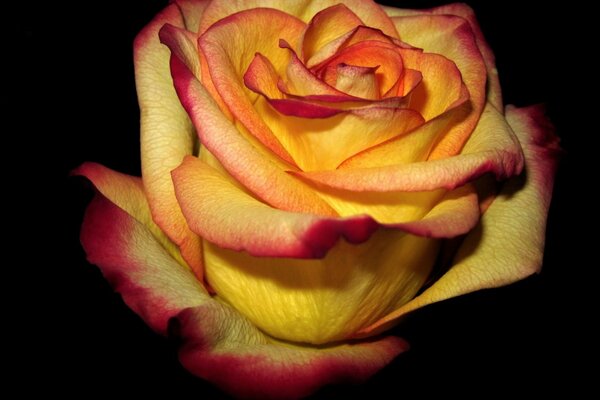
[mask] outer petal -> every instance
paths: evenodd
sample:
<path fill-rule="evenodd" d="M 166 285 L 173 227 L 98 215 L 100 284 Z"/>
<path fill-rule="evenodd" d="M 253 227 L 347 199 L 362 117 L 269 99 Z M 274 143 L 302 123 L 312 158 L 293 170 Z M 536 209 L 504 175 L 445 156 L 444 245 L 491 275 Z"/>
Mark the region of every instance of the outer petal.
<path fill-rule="evenodd" d="M 370 341 L 358 342 L 318 348 L 302 347 L 287 343 L 281 344 L 263 334 L 248 321 L 221 303 L 212 302 L 199 307 L 184 310 L 177 318 L 179 334 L 185 342 L 180 352 L 180 359 L 184 366 L 193 373 L 215 383 L 237 397 L 266 399 L 297 398 L 305 397 L 325 384 L 346 381 L 362 382 L 387 364 L 399 354 L 408 349 L 407 343 L 396 337 L 387 337 Z"/>
<path fill-rule="evenodd" d="M 425 209 L 420 203 L 415 211 L 412 203 L 398 205 L 398 198 L 390 207 L 396 211 L 380 224 L 368 216 L 355 214 L 347 219 L 336 219 L 301 213 L 293 213 L 272 208 L 240 190 L 227 180 L 223 175 L 197 158 L 187 157 L 179 168 L 172 173 L 179 202 L 192 229 L 204 238 L 224 248 L 239 251 L 243 250 L 255 256 L 306 258 L 321 258 L 342 237 L 352 243 L 361 243 L 367 240 L 380 225 L 395 228 L 418 235 L 432 237 L 452 237 L 465 233 L 475 225 L 480 215 L 476 195 L 468 189 L 458 191 L 445 197 L 438 193 L 432 198 L 440 203 Z"/>
<path fill-rule="evenodd" d="M 560 151 L 557 138 L 552 131 L 552 127 L 539 107 L 516 108 L 509 105 L 507 109 L 507 118 L 522 144 L 526 160 L 526 173 L 522 176 L 511 179 L 503 187 L 499 195 L 484 214 L 479 226 L 467 236 L 456 257 L 454 266 L 428 289 L 407 304 L 361 332 L 367 334 L 382 330 L 399 317 L 411 311 L 432 303 L 478 290 L 506 285 L 524 278 L 540 270 L 542 264 L 547 212 L 549 208 L 558 155 Z"/>
<path fill-rule="evenodd" d="M 193 152 L 195 139 L 193 127 L 175 92 L 169 69 L 169 51 L 159 41 L 158 32 L 166 22 L 180 27 L 186 26 L 178 5 L 170 4 L 147 25 L 136 38 L 134 46 L 135 77 L 141 116 L 141 145 L 142 175 L 146 192 L 154 220 L 169 237 L 180 247 L 182 256 L 198 276 L 202 276 L 202 257 L 200 240 L 188 227 L 176 201 L 169 172 L 180 163 L 184 156 Z"/>
<path fill-rule="evenodd" d="M 261 7 L 278 9 L 296 17 L 305 22 L 309 22 L 316 13 L 329 7 L 337 5 L 340 1 L 332 0 L 322 0 L 318 1 L 306 0 L 293 1 L 281 0 L 213 0 L 203 16 L 200 28 L 201 33 L 205 31 L 214 23 L 224 18 L 237 12 L 249 9 Z M 353 12 L 368 26 L 380 29 L 386 34 L 393 37 L 399 37 L 393 23 L 380 6 L 371 0 L 346 0 L 342 3 Z"/>
<path fill-rule="evenodd" d="M 426 10 L 421 10 L 401 9 L 390 7 L 383 7 L 388 16 L 393 17 L 412 16 L 425 14 L 444 15 L 451 15 L 458 16 L 466 20 L 470 25 L 475 37 L 477 45 L 484 59 L 487 71 L 487 100 L 502 113 L 504 108 L 501 89 L 498 74 L 495 63 L 495 56 L 489 45 L 485 39 L 475 15 L 473 9 L 464 3 L 454 3 Z"/>
<path fill-rule="evenodd" d="M 179 8 L 182 15 L 184 19 L 185 25 L 186 30 L 196 33 L 199 31 L 199 27 L 202 16 L 206 7 L 210 4 L 211 0 L 172 0 Z"/>
<path fill-rule="evenodd" d="M 178 333 L 184 341 L 179 355 L 182 362 L 191 372 L 214 382 L 226 391 L 241 397 L 275 398 L 305 396 L 327 383 L 350 380 L 363 381 L 389 362 L 408 347 L 402 340 L 392 337 L 330 347 L 313 348 L 279 344 L 256 329 L 244 318 L 228 307 L 210 298 L 196 279 L 188 270 L 174 261 L 144 226 L 103 196 L 99 194 L 87 209 L 81 238 L 90 262 L 97 264 L 116 290 L 122 294 L 124 301 L 155 330 L 164 335 L 167 331 Z M 175 329 L 167 329 L 168 323 L 175 316 L 177 323 Z"/>
<path fill-rule="evenodd" d="M 472 136 L 460 155 L 440 160 L 435 160 L 376 168 L 344 169 L 306 173 L 291 172 L 291 173 L 320 184 L 334 188 L 358 191 L 423 191 L 441 188 L 452 189 L 462 185 L 490 171 L 499 179 L 505 179 L 519 173 L 523 166 L 523 158 L 520 145 L 512 130 L 503 116 L 492 106 L 488 104 Z"/>
<path fill-rule="evenodd" d="M 200 283 L 190 271 L 175 261 L 144 225 L 101 195 L 97 195 L 87 209 L 81 233 L 81 241 L 90 262 L 99 266 L 106 278 L 116 290 L 122 294 L 125 302 L 155 330 L 162 334 L 166 334 L 169 319 L 185 308 L 202 304 L 208 296 Z"/>
<path fill-rule="evenodd" d="M 100 194 L 108 199 L 131 216 L 137 221 L 142 224 L 151 232 L 154 237 L 169 253 L 174 258 L 183 265 L 185 264 L 181 257 L 179 250 L 153 221 L 143 187 L 142 182 L 140 178 L 127 175 L 114 171 L 99 164 L 89 162 L 84 164 L 72 171 L 72 175 L 83 176 L 90 180 Z"/>
<path fill-rule="evenodd" d="M 482 111 L 486 101 L 486 67 L 476 42 L 475 36 L 469 23 L 462 18 L 451 16 L 433 16 L 422 15 L 418 16 L 398 17 L 393 19 L 399 32 L 402 32 L 402 40 L 412 45 L 423 49 L 427 52 L 440 54 L 453 61 L 457 66 L 468 89 L 470 96 L 470 108 L 464 110 L 464 116 L 440 140 L 430 154 L 429 159 L 444 158 L 458 153 L 468 139 Z"/>

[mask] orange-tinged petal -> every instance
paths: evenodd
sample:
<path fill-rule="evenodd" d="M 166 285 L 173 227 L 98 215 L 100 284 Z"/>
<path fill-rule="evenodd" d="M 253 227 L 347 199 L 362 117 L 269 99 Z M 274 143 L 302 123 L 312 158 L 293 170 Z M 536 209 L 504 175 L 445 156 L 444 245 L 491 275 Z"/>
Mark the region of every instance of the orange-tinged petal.
<path fill-rule="evenodd" d="M 142 179 L 154 221 L 181 249 L 181 255 L 198 276 L 202 277 L 202 259 L 200 239 L 190 231 L 180 210 L 174 194 L 170 173 L 181 161 L 185 155 L 192 153 L 196 139 L 192 125 L 175 92 L 169 68 L 169 50 L 159 42 L 158 32 L 166 22 L 183 28 L 186 24 L 177 5 L 171 4 L 155 17 L 150 24 L 145 27 L 136 38 L 134 45 L 135 79 L 139 105 L 140 106 Z"/>
<path fill-rule="evenodd" d="M 397 166 L 416 163 L 426 160 L 437 139 L 461 122 L 470 107 L 468 102 L 469 96 L 464 85 L 462 85 L 460 93 L 453 103 L 448 105 L 447 109 L 439 115 L 421 125 L 404 135 L 394 135 L 388 140 L 354 155 L 340 164 L 338 168 L 342 170 L 372 168 L 390 166 Z M 444 100 L 437 104 L 444 104 Z"/>
<path fill-rule="evenodd" d="M 417 79 L 419 83 L 410 94 L 410 102 L 409 107 L 421 113 L 426 120 L 432 119 L 440 115 L 454 105 L 463 95 L 464 89 L 460 71 L 454 63 L 446 58 L 437 54 L 425 53 L 419 50 L 409 49 L 399 49 L 403 62 L 407 68 L 420 72 L 420 77 L 411 75 L 412 79 Z"/>
<path fill-rule="evenodd" d="M 306 172 L 290 172 L 293 174 L 328 187 L 347 190 L 384 192 L 389 191 L 424 191 L 442 188 L 451 190 L 491 171 L 498 179 L 505 179 L 518 174 L 523 166 L 523 155 L 518 141 L 502 114 L 488 103 L 475 130 L 460 155 L 440 160 L 432 160 L 406 164 L 374 168 L 341 169 L 330 171 Z"/>
<path fill-rule="evenodd" d="M 398 17 L 393 18 L 402 40 L 425 51 L 442 55 L 455 63 L 459 70 L 470 95 L 470 108 L 466 110 L 460 122 L 455 124 L 440 139 L 430 154 L 428 159 L 435 159 L 444 158 L 458 153 L 467 141 L 482 111 L 486 101 L 486 81 L 487 75 L 485 63 L 477 45 L 471 25 L 465 20 L 459 17 L 443 15 L 420 15 L 416 16 Z M 442 96 L 442 93 L 432 92 L 436 96 Z"/>
<path fill-rule="evenodd" d="M 308 25 L 301 39 L 301 56 L 303 60 L 308 60 L 319 50 L 330 42 L 346 34 L 361 25 L 364 25 L 360 18 L 344 5 L 342 3 L 329 7 L 317 13 L 312 19 Z"/>
<path fill-rule="evenodd" d="M 277 71 L 284 71 L 289 59 L 289 53 L 278 45 L 280 39 L 290 42 L 298 42 L 306 25 L 296 18 L 275 9 L 256 9 L 241 12 L 227 17 L 212 26 L 200 37 L 199 44 L 207 64 L 212 83 L 224 103 L 235 118 L 263 145 L 282 159 L 293 165 L 294 161 L 265 124 L 252 105 L 258 95 L 246 88 L 243 83 L 243 76 L 256 53 L 261 53 L 271 62 Z"/>
<path fill-rule="evenodd" d="M 291 94 L 302 96 L 317 95 L 344 96 L 344 94 L 315 76 L 298 57 L 294 51 L 286 43 L 281 43 L 290 51 L 291 57 L 286 72 L 286 78 L 285 82 L 287 88 Z"/>
<path fill-rule="evenodd" d="M 306 171 L 335 169 L 343 161 L 366 148 L 376 145 L 394 137 L 402 135 L 416 128 L 424 122 L 420 114 L 410 109 L 381 107 L 376 105 L 362 109 L 352 109 L 342 113 L 337 113 L 334 108 L 329 118 L 322 119 L 306 118 L 284 115 L 273 108 L 265 98 L 259 98 L 255 105 L 266 123 L 277 136 L 281 142 L 290 152 L 301 170 Z"/>
<path fill-rule="evenodd" d="M 470 114 L 471 107 L 468 90 L 462 81 L 460 72 L 454 63 L 442 56 L 436 54 L 424 53 L 420 50 L 416 49 L 397 48 L 395 51 L 402 55 L 402 59 L 406 68 L 419 71 L 422 77 L 422 81 L 414 81 L 416 85 L 409 95 L 407 107 L 414 110 L 424 117 L 427 122 L 407 135 L 398 135 L 388 136 L 386 141 L 362 151 L 345 160 L 340 166 L 341 169 L 370 168 L 388 165 L 412 163 L 425 160 L 438 140 L 463 123 L 465 116 Z M 412 79 L 419 79 L 414 75 Z"/>
<path fill-rule="evenodd" d="M 549 208 L 558 155 L 560 151 L 557 138 L 552 131 L 552 127 L 538 107 L 517 108 L 509 106 L 506 111 L 508 121 L 520 140 L 526 159 L 525 174 L 511 179 L 505 183 L 500 193 L 486 211 L 478 227 L 468 235 L 458 252 L 453 265 L 442 277 L 420 295 L 391 314 L 361 332 L 369 334 L 382 330 L 399 317 L 411 311 L 432 303 L 478 290 L 506 285 L 524 278 L 540 270 L 542 264 L 547 213 Z"/>
<path fill-rule="evenodd" d="M 386 35 L 379 30 L 361 25 L 324 45 L 309 58 L 303 58 L 307 67 L 311 68 L 322 63 L 333 56 L 341 50 L 345 48 L 364 41 L 369 41 L 382 42 L 382 44 L 400 44 L 400 42 Z"/>
<path fill-rule="evenodd" d="M 90 262 L 97 265 L 116 291 L 120 292 L 125 302 L 157 332 L 175 334 L 181 339 L 180 360 L 191 372 L 216 384 L 224 390 L 236 396 L 262 398 L 288 397 L 293 398 L 305 396 L 326 384 L 350 380 L 359 382 L 365 380 L 409 347 L 400 338 L 390 337 L 338 345 L 314 347 L 280 343 L 265 335 L 241 315 L 226 305 L 210 298 L 199 282 L 186 268 L 175 262 L 145 226 L 99 193 L 88 208 L 82 229 L 81 239 Z"/>
<path fill-rule="evenodd" d="M 336 78 L 335 87 L 339 90 L 350 95 L 366 99 L 375 100 L 380 98 L 380 90 L 376 75 L 376 71 L 379 67 L 363 67 L 344 64 L 338 64 L 336 68 Z"/>
<path fill-rule="evenodd" d="M 207 30 L 211 25 L 224 18 L 235 13 L 245 10 L 257 8 L 272 8 L 277 9 L 294 16 L 307 23 L 320 11 L 341 3 L 337 0 L 321 0 L 317 1 L 307 0 L 292 1 L 282 0 L 213 0 L 203 15 L 200 28 L 201 33 Z M 371 0 L 346 0 L 342 3 L 361 19 L 365 25 L 380 29 L 386 34 L 393 37 L 398 37 L 398 34 L 393 23 L 380 6 Z"/>
<path fill-rule="evenodd" d="M 451 238 L 465 233 L 472 229 L 479 220 L 480 212 L 477 193 L 472 185 L 468 184 L 450 191 L 439 190 L 422 192 L 358 192 L 350 190 L 333 190 L 329 188 L 315 187 L 316 192 L 343 217 L 351 217 L 365 213 L 379 223 L 389 227 L 398 228 L 419 236 L 442 238 Z"/>
<path fill-rule="evenodd" d="M 398 52 L 396 46 L 390 44 L 377 41 L 364 41 L 343 49 L 333 57 L 325 61 L 323 64 L 313 67 L 316 75 L 321 77 L 324 81 L 333 86 L 336 84 L 337 67 L 341 64 L 363 67 L 377 68 L 377 73 L 378 83 L 381 89 L 385 94 L 396 82 L 402 74 L 403 68 L 403 58 Z"/>
<path fill-rule="evenodd" d="M 466 20 L 470 25 L 475 37 L 477 45 L 483 57 L 487 71 L 487 94 L 486 99 L 497 109 L 502 112 L 504 108 L 501 89 L 498 74 L 495 63 L 495 58 L 494 54 L 486 40 L 480 27 L 473 9 L 465 3 L 454 3 L 425 10 L 400 9 L 391 7 L 382 7 L 389 17 L 416 16 L 425 14 L 444 15 L 452 15 L 460 17 Z"/>
<path fill-rule="evenodd" d="M 250 142 L 236 128 L 223 114 L 206 90 L 187 67 L 185 61 L 180 60 L 174 53 L 171 59 L 171 64 L 175 87 L 183 105 L 189 114 L 195 126 L 202 143 L 207 149 L 222 165 L 227 172 L 234 178 L 267 203 L 279 209 L 303 212 L 311 212 L 318 215 L 336 215 L 334 211 L 304 184 L 285 173 L 275 161 L 262 153 Z"/>

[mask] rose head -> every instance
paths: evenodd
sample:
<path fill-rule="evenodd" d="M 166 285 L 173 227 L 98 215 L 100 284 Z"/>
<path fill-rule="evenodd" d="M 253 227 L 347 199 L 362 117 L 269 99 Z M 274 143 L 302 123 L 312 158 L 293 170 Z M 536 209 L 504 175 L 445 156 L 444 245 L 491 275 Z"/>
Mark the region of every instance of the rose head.
<path fill-rule="evenodd" d="M 179 358 L 189 370 L 238 396 L 294 397 L 308 394 L 327 382 L 366 379 L 407 347 L 400 338 L 379 336 L 403 315 L 425 305 L 476 290 L 509 284 L 540 270 L 547 213 L 559 144 L 539 107 L 504 109 L 494 60 L 469 7 L 459 4 L 421 11 L 386 8 L 367 0 L 325 1 L 275 1 L 176 0 L 167 6 L 138 36 L 135 43 L 136 82 L 141 113 L 142 178 L 123 175 L 96 164 L 84 164 L 75 171 L 91 180 L 99 192 L 86 212 L 81 240 L 91 262 L 98 265 L 129 306 L 159 333 L 173 332 L 184 340 Z"/>

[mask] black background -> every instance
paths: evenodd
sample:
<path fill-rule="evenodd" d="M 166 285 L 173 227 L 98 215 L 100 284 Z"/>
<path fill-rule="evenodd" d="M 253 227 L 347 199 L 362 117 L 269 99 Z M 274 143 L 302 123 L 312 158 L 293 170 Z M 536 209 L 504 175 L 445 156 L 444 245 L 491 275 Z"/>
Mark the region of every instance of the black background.
<path fill-rule="evenodd" d="M 33 298 L 33 303 L 20 313 L 10 332 L 26 342 L 19 346 L 12 371 L 36 383 L 21 389 L 59 394 L 124 393 L 166 394 L 172 399 L 190 395 L 206 398 L 226 397 L 217 388 L 187 373 L 177 362 L 176 344 L 153 333 L 113 292 L 96 268 L 87 263 L 77 238 L 83 212 L 93 193 L 83 181 L 67 177 L 68 171 L 87 160 L 99 162 L 121 172 L 140 175 L 139 116 L 135 94 L 131 44 L 137 32 L 164 6 L 164 2 L 136 0 L 121 6 L 115 2 L 29 3 L 14 13 L 8 34 L 17 48 L 6 52 L 9 71 L 6 87 L 17 90 L 2 98 L 3 106 L 20 127 L 14 135 L 7 134 L 6 149 L 24 149 L 21 162 L 10 162 L 6 180 L 18 194 L 8 200 L 28 209 L 15 226 L 19 254 L 28 284 L 14 284 L 18 294 L 13 299 Z M 524 7 L 523 1 L 467 1 L 476 11 L 485 34 L 495 52 L 506 102 L 520 106 L 545 102 L 566 151 L 558 175 L 549 220 L 544 272 L 511 286 L 464 296 L 419 310 L 391 333 L 407 338 L 412 348 L 365 384 L 356 387 L 334 386 L 323 389 L 316 397 L 358 396 L 363 397 L 429 397 L 433 394 L 470 395 L 487 398 L 492 394 L 543 393 L 564 389 L 579 391 L 587 381 L 578 359 L 589 357 L 590 347 L 582 346 L 593 314 L 583 313 L 582 281 L 591 265 L 580 253 L 580 230 L 573 223 L 573 194 L 582 192 L 577 180 L 584 173 L 578 164 L 585 134 L 576 115 L 581 103 L 573 88 L 586 89 L 582 57 L 576 45 L 578 33 L 564 24 L 577 22 L 583 7 L 564 8 L 548 4 Z M 396 6 L 421 8 L 444 4 L 438 1 L 387 1 Z M 25 141 L 11 147 L 11 136 Z"/>

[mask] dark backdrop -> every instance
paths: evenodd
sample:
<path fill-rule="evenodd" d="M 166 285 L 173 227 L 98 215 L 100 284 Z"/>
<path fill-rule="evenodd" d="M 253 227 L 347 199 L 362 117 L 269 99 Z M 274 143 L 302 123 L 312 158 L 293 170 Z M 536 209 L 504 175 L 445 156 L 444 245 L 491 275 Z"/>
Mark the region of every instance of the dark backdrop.
<path fill-rule="evenodd" d="M 92 196 L 90 188 L 79 180 L 67 177 L 68 171 L 87 160 L 99 162 L 114 169 L 138 176 L 140 172 L 138 111 L 133 77 L 132 42 L 137 32 L 163 7 L 164 1 L 129 1 L 125 7 L 115 2 L 46 3 L 39 5 L 27 3 L 13 21 L 18 47 L 7 60 L 19 79 L 9 78 L 7 85 L 18 89 L 5 104 L 20 123 L 26 162 L 11 164 L 16 173 L 15 190 L 23 195 L 12 199 L 31 210 L 17 227 L 19 242 L 27 244 L 20 254 L 27 261 L 23 269 L 41 297 L 21 315 L 33 328 L 11 330 L 28 341 L 13 370 L 37 383 L 22 388 L 60 394 L 125 393 L 165 394 L 174 399 L 187 394 L 206 398 L 224 397 L 219 390 L 187 373 L 177 361 L 175 344 L 153 333 L 113 292 L 96 267 L 87 263 L 78 241 L 78 232 L 85 206 Z M 566 150 L 559 172 L 549 219 L 547 246 L 543 273 L 508 287 L 471 294 L 419 310 L 391 333 L 407 338 L 413 348 L 363 385 L 349 388 L 336 386 L 323 389 L 317 396 L 402 397 L 405 392 L 430 397 L 431 393 L 468 394 L 486 398 L 492 393 L 577 389 L 585 380 L 575 360 L 586 351 L 577 346 L 584 338 L 586 322 L 578 312 L 580 304 L 578 292 L 586 264 L 572 241 L 580 231 L 573 225 L 571 195 L 579 189 L 575 178 L 582 174 L 577 165 L 583 135 L 572 116 L 579 105 L 572 86 L 584 71 L 571 65 L 578 52 L 574 49 L 574 33 L 563 24 L 573 20 L 575 13 L 549 4 L 524 9 L 523 1 L 467 1 L 476 11 L 486 36 L 495 51 L 506 102 L 522 106 L 545 101 Z M 439 1 L 389 1 L 385 3 L 405 7 L 427 7 L 443 4 Z M 34 223 L 29 216 L 42 216 Z"/>

